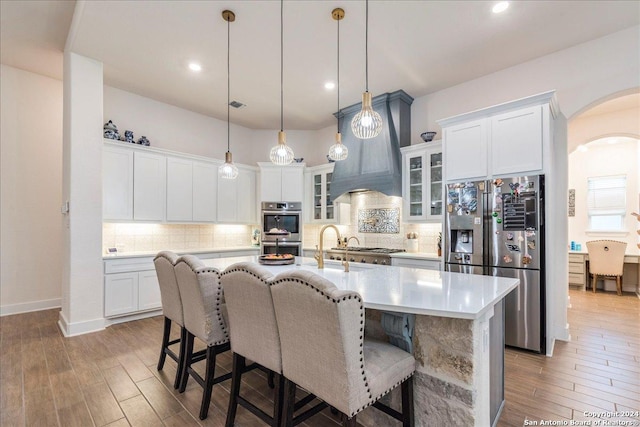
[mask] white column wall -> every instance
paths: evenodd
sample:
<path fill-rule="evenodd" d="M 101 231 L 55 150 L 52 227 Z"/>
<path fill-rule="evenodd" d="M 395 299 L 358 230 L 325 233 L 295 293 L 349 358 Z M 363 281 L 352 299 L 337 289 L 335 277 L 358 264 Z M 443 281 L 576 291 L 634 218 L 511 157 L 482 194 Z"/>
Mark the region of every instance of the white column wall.
<path fill-rule="evenodd" d="M 103 73 L 102 63 L 70 52 L 65 52 L 64 59 L 63 175 L 63 201 L 70 201 L 70 212 L 63 218 L 62 261 L 63 265 L 62 284 L 62 308 L 59 319 L 59 324 L 66 337 L 104 328 L 103 307 L 103 273 L 101 248 L 102 232 L 102 163 Z"/>
<path fill-rule="evenodd" d="M 60 249 L 62 234 L 60 211 L 62 168 L 62 81 L 53 79 L 1 64 L 0 69 L 1 116 L 0 157 L 0 209 L 0 315 L 59 307 L 60 303 L 62 255 Z"/>

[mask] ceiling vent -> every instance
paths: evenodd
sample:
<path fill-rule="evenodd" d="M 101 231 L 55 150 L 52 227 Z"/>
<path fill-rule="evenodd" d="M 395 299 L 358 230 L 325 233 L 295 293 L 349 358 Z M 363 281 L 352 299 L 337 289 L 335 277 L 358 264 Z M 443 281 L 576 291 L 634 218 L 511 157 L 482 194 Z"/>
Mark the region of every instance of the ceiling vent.
<path fill-rule="evenodd" d="M 245 107 L 246 105 L 240 102 L 234 100 L 229 103 L 230 106 L 237 109 Z"/>

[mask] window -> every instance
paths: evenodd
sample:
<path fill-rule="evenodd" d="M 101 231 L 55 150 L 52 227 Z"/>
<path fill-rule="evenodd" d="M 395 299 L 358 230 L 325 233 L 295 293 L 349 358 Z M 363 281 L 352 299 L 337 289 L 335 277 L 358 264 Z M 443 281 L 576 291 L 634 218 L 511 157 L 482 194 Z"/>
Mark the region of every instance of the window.
<path fill-rule="evenodd" d="M 600 177 L 588 178 L 587 199 L 587 205 L 590 231 L 624 231 L 623 227 L 626 210 L 626 176 L 610 176 L 606 177 Z"/>

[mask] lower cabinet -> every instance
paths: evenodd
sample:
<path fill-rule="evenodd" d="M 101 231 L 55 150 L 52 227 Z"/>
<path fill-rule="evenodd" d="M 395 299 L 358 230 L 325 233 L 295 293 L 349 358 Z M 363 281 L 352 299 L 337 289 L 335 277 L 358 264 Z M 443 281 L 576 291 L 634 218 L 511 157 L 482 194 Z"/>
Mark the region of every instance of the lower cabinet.
<path fill-rule="evenodd" d="M 105 317 L 112 317 L 161 308 L 160 290 L 155 270 L 149 271 L 109 274 L 105 274 Z"/>
<path fill-rule="evenodd" d="M 572 286 L 580 286 L 583 290 L 586 289 L 586 285 L 587 279 L 585 258 L 583 254 L 570 253 L 568 256 L 569 265 L 568 268 L 568 284 Z"/>
<path fill-rule="evenodd" d="M 405 267 L 410 268 L 418 268 L 432 270 L 441 270 L 441 265 L 440 261 L 436 260 L 429 260 L 417 258 L 398 258 L 392 257 L 391 264 L 393 266 Z"/>

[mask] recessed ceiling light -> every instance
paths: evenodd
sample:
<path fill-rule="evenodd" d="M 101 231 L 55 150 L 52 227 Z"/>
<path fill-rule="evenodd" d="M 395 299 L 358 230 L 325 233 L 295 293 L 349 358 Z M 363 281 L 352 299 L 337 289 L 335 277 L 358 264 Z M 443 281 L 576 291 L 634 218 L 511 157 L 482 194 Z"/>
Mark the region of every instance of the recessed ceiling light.
<path fill-rule="evenodd" d="M 201 65 L 197 63 L 193 62 L 191 63 L 189 63 L 189 69 L 192 71 L 196 72 L 200 72 L 202 69 Z"/>
<path fill-rule="evenodd" d="M 335 83 L 333 82 L 326 82 L 324 86 L 326 90 L 331 90 L 335 88 Z"/>
<path fill-rule="evenodd" d="M 507 1 L 502 1 L 495 4 L 492 9 L 493 13 L 500 13 L 505 11 L 509 6 L 509 2 Z"/>

